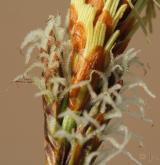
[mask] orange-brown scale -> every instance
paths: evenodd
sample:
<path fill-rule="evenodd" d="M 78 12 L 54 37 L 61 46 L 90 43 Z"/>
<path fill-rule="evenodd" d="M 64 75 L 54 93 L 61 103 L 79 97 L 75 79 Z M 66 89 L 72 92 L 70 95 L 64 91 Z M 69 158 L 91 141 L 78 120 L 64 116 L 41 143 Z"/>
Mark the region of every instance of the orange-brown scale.
<path fill-rule="evenodd" d="M 94 7 L 95 7 L 96 11 L 96 18 L 98 18 L 98 17 L 101 13 L 104 6 L 104 4 L 103 0 L 86 0 L 85 3 L 90 4 Z"/>
<path fill-rule="evenodd" d="M 92 69 L 101 70 L 104 68 L 104 58 L 105 60 L 104 52 L 104 48 L 100 46 L 97 46 L 90 54 L 89 56 L 88 54 L 88 58 L 85 61 L 83 65 L 83 67 L 81 67 L 79 71 L 75 77 L 73 79 L 73 83 L 77 83 L 83 80 L 86 80 L 88 77 Z"/>
<path fill-rule="evenodd" d="M 78 43 L 75 43 L 77 39 L 75 39 L 79 37 L 72 36 L 72 34 L 71 33 L 73 28 L 76 23 L 78 18 L 78 14 L 76 9 L 74 5 L 72 5 L 74 4 L 70 5 L 69 12 L 69 31 L 71 35 L 72 43 L 72 51 L 70 55 L 71 63 L 71 69 L 74 70 L 72 69 L 74 66 L 74 61 L 75 53 L 75 49 L 74 46 Z M 74 31 L 73 34 L 75 33 Z M 75 29 L 76 31 L 76 28 Z"/>
<path fill-rule="evenodd" d="M 77 73 L 79 69 L 82 65 L 84 60 L 82 53 L 79 53 L 77 54 L 73 57 L 74 59 L 73 63 L 72 72 L 72 76 L 75 76 Z M 75 57 L 76 58 L 74 58 L 74 57 Z"/>
<path fill-rule="evenodd" d="M 74 25 L 73 30 L 71 36 L 72 45 L 71 60 L 71 67 L 72 73 L 76 74 L 75 73 L 77 72 L 77 68 L 79 68 L 81 64 L 81 60 L 80 62 L 81 56 L 80 58 L 81 54 L 81 51 L 85 48 L 86 42 L 86 33 L 85 28 L 83 24 L 84 23 L 78 22 Z M 75 63 L 75 54 L 78 55 L 78 59 L 79 59 L 78 63 Z"/>
<path fill-rule="evenodd" d="M 108 11 L 106 10 L 104 10 L 99 17 L 99 21 L 100 20 L 105 24 L 107 28 L 110 27 L 114 26 L 113 25 L 113 21 L 112 17 Z"/>
<path fill-rule="evenodd" d="M 86 80 L 88 79 L 92 69 L 94 69 L 99 71 L 103 71 L 104 67 L 105 56 L 104 52 L 104 48 L 100 46 L 97 46 L 91 53 L 86 61 L 85 60 L 83 66 L 80 67 L 78 73 L 72 79 L 72 84 L 76 84 L 84 80 Z M 77 107 L 76 103 L 77 103 L 76 97 L 78 96 L 80 89 L 81 88 L 76 88 L 71 91 L 69 95 L 69 104 L 72 110 L 76 109 L 76 110 L 80 108 L 81 107 Z M 97 74 L 93 74 L 91 83 L 94 89 L 96 86 L 97 82 L 99 78 Z M 84 101 L 80 104 L 83 105 L 84 105 L 85 100 L 82 100 Z M 88 96 L 86 96 L 86 100 L 88 100 Z"/>
<path fill-rule="evenodd" d="M 72 75 L 76 72 L 75 69 L 74 65 L 75 55 L 75 51 L 73 49 L 70 54 L 70 62 L 71 66 L 70 64 L 71 68 Z"/>
<path fill-rule="evenodd" d="M 71 35 L 71 39 L 73 48 L 74 51 L 79 52 L 85 47 L 86 41 L 86 33 L 85 28 L 83 24 L 84 23 L 78 22 L 74 25 L 73 31 Z"/>
<path fill-rule="evenodd" d="M 76 9 L 74 5 L 70 5 L 69 12 L 69 32 L 71 32 L 74 25 L 77 21 L 78 17 L 78 14 Z"/>

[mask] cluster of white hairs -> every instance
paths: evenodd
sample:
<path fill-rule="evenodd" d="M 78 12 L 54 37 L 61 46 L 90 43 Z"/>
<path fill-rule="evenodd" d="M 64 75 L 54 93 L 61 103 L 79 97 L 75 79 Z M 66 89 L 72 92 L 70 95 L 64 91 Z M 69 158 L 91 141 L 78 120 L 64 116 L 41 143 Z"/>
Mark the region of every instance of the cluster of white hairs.
<path fill-rule="evenodd" d="M 47 26 L 44 30 L 40 29 L 32 32 L 27 36 L 22 44 L 21 49 L 27 48 L 26 51 L 26 63 L 28 64 L 31 58 L 31 54 L 35 48 L 42 49 L 43 50 L 38 57 L 40 60 L 34 63 L 21 75 L 17 77 L 14 81 L 26 81 L 30 80 L 37 86 L 40 91 L 35 95 L 39 96 L 43 96 L 47 95 L 51 103 L 54 100 L 62 100 L 66 94 L 70 92 L 72 89 L 87 86 L 91 97 L 89 104 L 91 109 L 86 111 L 84 109 L 82 113 L 76 113 L 68 108 L 63 112 L 59 114 L 59 118 L 63 118 L 65 116 L 71 116 L 75 120 L 76 124 L 84 126 L 90 124 L 94 125 L 95 130 L 85 136 L 80 133 L 73 131 L 69 133 L 63 130 L 60 125 L 56 126 L 56 121 L 53 116 L 49 115 L 47 120 L 49 137 L 52 141 L 57 138 L 66 138 L 69 143 L 72 143 L 76 139 L 82 146 L 87 141 L 93 137 L 96 136 L 102 141 L 104 146 L 111 144 L 111 149 L 100 149 L 87 155 L 85 161 L 85 165 L 89 165 L 92 159 L 96 157 L 94 164 L 100 165 L 104 165 L 107 163 L 117 155 L 121 153 L 127 156 L 137 164 L 140 165 L 142 164 L 132 156 L 125 148 L 131 138 L 138 138 L 141 142 L 141 138 L 130 131 L 127 126 L 122 122 L 124 114 L 127 113 L 135 117 L 139 117 L 145 121 L 152 122 L 145 117 L 144 104 L 145 106 L 143 99 L 139 97 L 128 97 L 125 95 L 127 91 L 131 90 L 135 87 L 142 87 L 148 95 L 154 98 L 155 96 L 150 91 L 142 80 L 138 79 L 129 80 L 124 77 L 129 74 L 131 65 L 137 64 L 142 65 L 137 56 L 138 51 L 131 49 L 127 51 L 119 56 L 115 57 L 114 58 L 111 52 L 111 60 L 109 65 L 104 72 L 99 72 L 95 70 L 91 72 L 89 80 L 82 81 L 75 85 L 70 84 L 70 60 L 69 56 L 70 48 L 70 42 L 65 35 L 65 28 L 61 28 L 61 20 L 59 16 L 57 17 L 50 16 L 48 22 Z M 61 66 L 63 71 L 63 77 L 59 74 L 55 74 L 48 80 L 54 84 L 54 86 L 52 90 L 47 89 L 45 78 L 42 76 L 31 76 L 29 73 L 36 67 L 41 68 L 42 72 L 45 72 L 48 68 L 54 68 L 55 70 Z M 106 105 L 110 105 L 112 109 L 104 115 L 105 120 L 113 119 L 114 122 L 100 125 L 94 117 L 97 112 L 95 107 L 99 107 L 101 113 L 105 113 Z M 97 94 L 93 89 L 91 85 L 91 79 L 94 72 L 101 78 L 102 86 L 100 93 Z M 108 88 L 108 80 L 112 73 L 116 79 L 116 81 L 123 80 L 123 85 L 118 83 Z M 130 104 L 135 104 L 140 111 L 136 113 L 128 108 Z M 42 63 L 41 58 L 45 58 L 49 61 L 47 67 Z M 120 143 L 115 139 L 115 135 L 123 137 L 122 143 Z M 53 54 L 58 54 L 58 60 L 54 59 Z M 50 51 L 47 53 L 48 45 L 51 45 Z M 50 35 L 53 30 L 54 32 L 54 36 Z M 113 94 L 117 98 L 113 99 Z M 57 47 L 57 42 L 60 42 Z"/>
<path fill-rule="evenodd" d="M 131 153 L 126 150 L 125 148 L 129 141 L 132 137 L 138 139 L 142 144 L 142 138 L 128 130 L 128 127 L 122 122 L 124 114 L 127 113 L 132 116 L 137 118 L 142 119 L 147 122 L 152 123 L 152 120 L 145 118 L 144 101 L 141 97 L 125 97 L 125 93 L 135 87 L 142 87 L 147 94 L 153 98 L 156 97 L 148 88 L 142 80 L 135 80 L 132 82 L 128 82 L 126 83 L 124 78 L 124 85 L 116 84 L 108 89 L 107 81 L 110 75 L 114 70 L 114 74 L 118 73 L 123 72 L 123 78 L 127 74 L 129 74 L 129 69 L 132 64 L 141 64 L 136 56 L 138 52 L 131 48 L 130 50 L 116 58 L 112 58 L 110 65 L 106 73 L 101 73 L 96 71 L 92 71 L 100 75 L 103 80 L 103 84 L 102 91 L 97 95 L 93 90 L 90 85 L 90 80 L 83 81 L 76 85 L 77 86 L 81 87 L 84 85 L 88 84 L 88 88 L 90 92 L 91 100 L 92 107 L 89 113 L 84 110 L 84 111 L 81 115 L 77 114 L 69 109 L 63 113 L 59 117 L 61 118 L 67 115 L 71 117 L 76 121 L 77 125 L 86 125 L 90 123 L 95 126 L 96 129 L 91 133 L 85 136 L 83 136 L 73 131 L 71 134 L 65 131 L 59 127 L 59 128 L 53 135 L 54 138 L 59 137 L 65 137 L 71 144 L 75 138 L 82 146 L 86 141 L 92 138 L 96 135 L 99 139 L 103 141 L 103 146 L 108 146 L 109 142 L 112 146 L 112 148 L 104 150 L 100 150 L 93 152 L 86 157 L 85 165 L 89 165 L 91 161 L 94 157 L 98 157 L 97 158 L 94 164 L 100 165 L 104 165 L 117 155 L 121 153 L 128 156 L 132 160 L 137 164 L 141 165 L 141 163 L 133 157 Z M 102 103 L 100 109 L 102 113 L 105 111 L 105 105 L 109 105 L 112 106 L 112 110 L 107 113 L 104 118 L 107 120 L 110 119 L 115 119 L 113 123 L 108 125 L 100 125 L 93 117 L 94 112 L 95 108 L 101 101 Z M 136 104 L 140 112 L 136 112 L 129 109 L 129 105 Z M 115 134 L 118 138 L 120 134 L 123 138 L 123 142 L 119 143 L 114 137 Z M 116 100 L 113 100 L 112 96 L 113 94 L 116 96 Z M 120 92 L 117 91 L 120 90 Z"/>

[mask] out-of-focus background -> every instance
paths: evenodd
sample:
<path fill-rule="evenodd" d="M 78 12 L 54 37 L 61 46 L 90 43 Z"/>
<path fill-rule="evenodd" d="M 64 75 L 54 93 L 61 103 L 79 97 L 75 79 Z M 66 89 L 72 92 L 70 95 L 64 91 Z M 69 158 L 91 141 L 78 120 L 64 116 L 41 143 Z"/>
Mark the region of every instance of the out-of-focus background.
<path fill-rule="evenodd" d="M 66 15 L 67 8 L 69 4 L 69 0 L 44 0 L 46 1 L 38 0 L 1 0 L 0 3 L 0 165 L 39 165 L 44 164 L 43 147 L 43 117 L 41 99 L 35 98 L 34 97 L 36 90 L 33 86 L 27 85 L 9 85 L 11 81 L 14 77 L 25 69 L 24 58 L 19 51 L 19 47 L 25 35 L 30 31 L 44 26 L 47 19 L 48 15 L 60 13 L 64 16 Z M 147 42 L 143 33 L 140 29 L 134 37 L 129 47 L 133 47 L 142 51 L 139 54 L 140 59 L 148 66 L 148 73 L 144 78 L 150 88 L 158 97 L 154 100 L 150 98 L 139 89 L 141 94 L 146 100 L 147 115 L 154 120 L 154 126 L 145 123 L 140 120 L 136 120 L 129 117 L 125 119 L 131 130 L 138 133 L 144 137 L 144 148 L 139 147 L 138 142 L 131 142 L 128 148 L 136 157 L 138 159 L 146 165 L 160 165 L 160 147 L 159 143 L 160 135 L 160 114 L 159 110 L 160 102 L 160 85 L 160 54 L 159 50 L 160 46 L 160 12 L 158 17 L 154 22 L 154 34 L 150 37 L 151 43 Z M 126 157 L 121 155 L 109 163 L 112 165 L 120 164 L 127 165 L 135 164 Z"/>

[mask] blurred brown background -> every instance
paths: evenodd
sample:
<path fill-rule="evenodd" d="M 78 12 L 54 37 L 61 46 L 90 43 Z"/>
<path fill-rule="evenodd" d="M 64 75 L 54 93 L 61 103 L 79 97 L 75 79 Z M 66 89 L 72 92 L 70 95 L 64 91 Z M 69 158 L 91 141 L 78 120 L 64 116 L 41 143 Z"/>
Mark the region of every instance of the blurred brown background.
<path fill-rule="evenodd" d="M 55 14 L 59 13 L 65 16 L 69 0 L 17 0 L 0 0 L 0 58 L 1 56 L 0 65 L 0 165 L 43 165 L 43 117 L 41 103 L 41 99 L 34 98 L 35 88 L 29 85 L 13 85 L 8 88 L 11 81 L 14 77 L 25 69 L 24 62 L 24 57 L 19 52 L 19 47 L 24 37 L 30 30 L 43 27 L 49 14 Z M 160 135 L 160 114 L 159 110 L 160 102 L 159 103 L 160 95 L 160 90 L 159 86 L 160 82 L 160 72 L 159 74 L 160 67 L 159 63 L 160 59 L 159 46 L 160 48 L 160 13 L 158 18 L 154 22 L 154 34 L 150 37 L 151 43 L 147 43 L 143 33 L 140 29 L 130 44 L 130 47 L 134 47 L 142 50 L 139 56 L 146 64 L 149 63 L 150 67 L 149 73 L 144 78 L 150 88 L 158 96 L 154 101 L 140 90 L 141 94 L 147 102 L 147 115 L 154 120 L 154 127 L 141 121 L 130 118 L 127 118 L 127 122 L 132 130 L 140 134 L 144 137 L 145 148 L 140 148 L 136 142 L 131 142 L 128 148 L 136 157 L 146 165 L 160 165 L 160 147 L 159 143 Z M 119 156 L 110 163 L 116 165 L 122 164 L 127 165 L 135 164 L 124 156 Z"/>

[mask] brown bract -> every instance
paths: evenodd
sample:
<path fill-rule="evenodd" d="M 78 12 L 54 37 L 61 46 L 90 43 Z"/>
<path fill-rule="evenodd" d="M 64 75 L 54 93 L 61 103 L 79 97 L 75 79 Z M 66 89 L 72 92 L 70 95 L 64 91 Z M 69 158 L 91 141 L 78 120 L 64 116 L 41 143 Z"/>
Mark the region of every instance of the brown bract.
<path fill-rule="evenodd" d="M 120 40 L 122 40 L 127 37 L 127 36 L 131 30 L 135 22 L 135 18 L 133 17 L 129 18 L 127 21 L 123 21 L 120 27 L 120 38 L 119 36 Z"/>
<path fill-rule="evenodd" d="M 133 17 L 129 18 L 127 21 L 123 21 L 120 25 L 120 35 L 117 41 L 117 44 L 114 46 L 113 51 L 114 56 L 116 56 L 122 54 L 128 45 L 128 44 L 130 41 L 130 37 L 128 37 L 129 34 L 131 30 L 134 25 L 135 21 L 135 18 Z"/>
<path fill-rule="evenodd" d="M 83 49 L 84 49 L 86 42 L 86 33 L 85 28 L 83 24 L 84 23 L 78 22 L 74 25 L 73 30 L 71 37 L 73 49 L 74 51 L 79 52 Z"/>
<path fill-rule="evenodd" d="M 107 28 L 110 27 L 112 27 L 113 23 L 113 21 L 112 17 L 108 11 L 106 10 L 104 10 L 99 17 L 99 21 L 100 20 L 105 24 Z"/>
<path fill-rule="evenodd" d="M 71 62 L 72 72 L 75 74 L 77 71 L 77 67 L 80 67 L 80 63 L 82 62 L 80 62 L 82 57 L 81 56 L 80 58 L 81 54 L 80 52 L 85 48 L 86 42 L 86 33 L 85 28 L 83 24 L 84 23 L 78 22 L 76 23 L 74 24 L 76 25 L 74 25 L 71 37 L 72 45 L 72 49 L 73 49 L 71 53 Z M 78 66 L 75 62 L 75 58 L 79 59 L 78 60 L 78 64 L 79 64 Z"/>
<path fill-rule="evenodd" d="M 123 53 L 127 47 L 130 41 L 130 39 L 126 39 L 122 41 L 118 41 L 116 45 L 114 47 L 112 51 L 114 55 L 114 57 L 115 57 Z"/>

